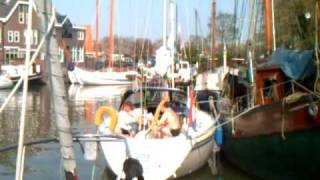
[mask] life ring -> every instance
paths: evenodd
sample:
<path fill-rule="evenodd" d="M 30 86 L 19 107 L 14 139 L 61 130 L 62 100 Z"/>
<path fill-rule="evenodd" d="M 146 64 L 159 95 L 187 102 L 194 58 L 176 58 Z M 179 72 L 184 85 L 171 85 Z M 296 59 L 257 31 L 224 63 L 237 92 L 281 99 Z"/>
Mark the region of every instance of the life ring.
<path fill-rule="evenodd" d="M 112 106 L 104 106 L 100 107 L 96 112 L 95 119 L 95 124 L 97 125 L 101 125 L 103 122 L 103 115 L 106 113 L 110 116 L 111 120 L 111 121 L 108 128 L 112 131 L 110 132 L 114 132 L 115 129 L 118 121 L 118 117 L 117 112 Z"/>

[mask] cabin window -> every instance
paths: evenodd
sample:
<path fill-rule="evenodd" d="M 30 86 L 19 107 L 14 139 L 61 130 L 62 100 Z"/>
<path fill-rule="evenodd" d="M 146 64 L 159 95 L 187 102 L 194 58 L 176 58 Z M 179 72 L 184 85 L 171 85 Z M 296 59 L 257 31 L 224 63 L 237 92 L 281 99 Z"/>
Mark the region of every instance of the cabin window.
<path fill-rule="evenodd" d="M 14 41 L 14 36 L 13 38 L 14 34 L 13 31 L 8 31 L 8 42 L 11 43 Z"/>
<path fill-rule="evenodd" d="M 14 41 L 15 43 L 19 43 L 20 41 L 20 32 L 19 31 L 15 31 L 14 34 Z"/>
<path fill-rule="evenodd" d="M 274 97 L 274 90 L 273 85 L 274 87 L 275 81 L 272 79 L 265 79 L 264 81 L 263 90 L 264 98 L 270 98 Z"/>

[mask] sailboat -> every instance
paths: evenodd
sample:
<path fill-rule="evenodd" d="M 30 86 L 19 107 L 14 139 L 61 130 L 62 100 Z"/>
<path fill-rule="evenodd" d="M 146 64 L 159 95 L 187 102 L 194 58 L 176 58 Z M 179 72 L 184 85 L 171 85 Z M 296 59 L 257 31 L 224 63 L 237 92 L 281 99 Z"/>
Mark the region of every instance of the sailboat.
<path fill-rule="evenodd" d="M 205 165 L 212 154 L 214 145 L 213 136 L 215 129 L 215 124 L 220 115 L 212 116 L 205 112 L 200 110 L 195 106 L 193 110 L 194 114 L 192 119 L 192 123 L 186 121 L 187 116 L 185 113 L 187 106 L 186 102 L 187 94 L 179 89 L 159 87 L 145 87 L 142 91 L 147 97 L 144 99 L 146 103 L 145 107 L 146 111 L 143 116 L 147 117 L 149 113 L 155 112 L 160 101 L 163 93 L 168 93 L 171 98 L 170 103 L 175 111 L 179 116 L 183 125 L 178 136 L 159 139 L 160 138 L 153 138 L 149 136 L 150 128 L 141 129 L 134 137 L 114 133 L 114 128 L 117 124 L 118 111 L 109 106 L 103 106 L 98 109 L 96 113 L 96 123 L 99 124 L 99 133 L 102 139 L 100 143 L 104 156 L 106 159 L 108 168 L 112 170 L 117 176 L 121 177 L 123 170 L 123 165 L 127 158 L 133 158 L 139 161 L 143 170 L 143 177 L 146 179 L 158 179 L 160 180 L 179 177 L 192 173 Z M 130 101 L 138 108 L 141 101 L 140 97 L 141 91 L 138 89 L 136 90 L 130 90 L 124 93 L 120 107 L 126 102 Z M 104 114 L 108 114 L 110 117 L 101 124 L 101 119 Z M 106 137 L 110 140 L 103 141 Z"/>
<path fill-rule="evenodd" d="M 306 50 L 301 52 L 282 49 L 277 49 L 273 54 L 270 62 L 266 65 L 253 68 L 252 62 L 252 58 L 248 57 L 249 61 L 248 74 L 246 79 L 229 75 L 226 79 L 226 84 L 225 97 L 230 100 L 223 104 L 229 104 L 230 111 L 226 111 L 225 118 L 226 122 L 231 122 L 224 127 L 225 141 L 223 149 L 225 155 L 228 160 L 249 173 L 263 179 L 318 179 L 320 170 L 319 166 L 320 160 L 320 141 L 318 141 L 320 134 L 320 114 L 318 110 L 320 106 L 320 98 L 318 92 L 314 91 L 312 86 L 308 86 L 309 79 L 315 76 L 317 70 L 314 61 L 313 52 Z M 272 48 L 271 34 L 267 35 L 269 44 L 266 46 Z M 270 1 L 266 0 L 265 3 L 266 10 L 270 10 Z M 269 23 L 265 23 L 268 27 L 272 27 Z"/>
<path fill-rule="evenodd" d="M 113 129 L 117 126 L 118 118 L 118 111 L 112 107 L 108 106 L 104 106 L 99 108 L 96 113 L 96 122 L 99 126 L 99 134 L 101 134 L 101 138 L 106 137 L 112 138 L 108 141 L 101 141 L 100 144 L 106 160 L 108 168 L 119 177 L 123 174 L 124 168 L 124 164 L 128 158 L 135 159 L 141 164 L 144 179 L 160 180 L 180 177 L 192 173 L 205 165 L 212 154 L 214 145 L 213 135 L 215 131 L 215 127 L 219 114 L 212 116 L 187 102 L 194 102 L 194 97 L 187 93 L 177 88 L 157 87 L 146 86 L 146 87 L 130 90 L 123 94 L 120 108 L 125 102 L 130 102 L 134 105 L 136 109 L 145 109 L 145 113 L 141 111 L 142 117 L 148 117 L 150 113 L 154 113 L 158 111 L 158 106 L 164 94 L 168 94 L 170 98 L 170 105 L 178 116 L 182 125 L 179 134 L 176 136 L 164 138 L 154 138 L 150 137 L 150 128 L 146 127 L 148 123 L 146 118 L 143 120 L 145 125 L 134 137 L 115 133 Z M 170 51 L 165 44 L 156 52 L 164 59 L 156 62 L 156 69 L 158 73 L 163 75 L 167 73 L 169 67 L 171 66 Z M 167 5 L 167 0 L 164 0 L 163 18 L 166 23 Z M 176 1 L 170 0 L 170 7 L 176 9 Z M 102 118 L 107 113 L 110 117 L 102 122 Z M 142 101 L 146 103 L 141 107 Z M 186 112 L 189 106 L 189 113 Z M 119 121 L 124 121 L 120 118 Z M 164 29 L 164 35 L 166 30 Z"/>
<path fill-rule="evenodd" d="M 216 0 L 213 0 L 212 3 L 211 34 L 211 58 L 210 65 L 206 68 L 208 68 L 207 71 L 200 73 L 196 76 L 196 81 L 195 90 L 199 92 L 206 92 L 206 91 L 210 92 L 221 93 L 221 92 L 223 88 L 223 80 L 227 74 L 231 74 L 237 76 L 238 74 L 239 69 L 228 66 L 227 59 L 227 46 L 225 42 L 223 42 L 223 63 L 221 66 L 213 68 L 213 64 L 217 61 L 216 56 L 217 51 L 216 38 L 216 18 Z M 197 17 L 197 12 L 196 15 Z"/>
<path fill-rule="evenodd" d="M 113 43 L 114 43 L 113 39 L 114 5 L 114 1 L 111 1 L 110 8 L 109 42 L 109 48 L 107 51 L 108 68 L 107 71 L 90 71 L 82 69 L 71 64 L 68 68 L 68 76 L 69 80 L 72 84 L 91 85 L 127 85 L 132 84 L 133 81 L 138 75 L 137 71 L 116 72 L 112 70 L 113 52 Z M 96 40 L 96 50 L 97 52 L 98 44 L 98 35 L 99 31 L 97 30 L 96 35 L 97 39 Z M 98 29 L 99 13 L 98 13 L 97 14 L 97 19 L 96 28 Z M 98 11 L 99 5 L 98 0 L 97 3 L 97 13 Z M 98 60 L 99 54 L 100 53 L 96 53 L 96 57 Z"/>

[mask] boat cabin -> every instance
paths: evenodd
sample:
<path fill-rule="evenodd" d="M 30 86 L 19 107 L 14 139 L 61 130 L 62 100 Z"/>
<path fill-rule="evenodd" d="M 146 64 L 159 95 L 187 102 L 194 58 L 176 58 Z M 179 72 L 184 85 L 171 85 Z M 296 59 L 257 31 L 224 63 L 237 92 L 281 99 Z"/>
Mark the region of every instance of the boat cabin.
<path fill-rule="evenodd" d="M 256 101 L 255 104 L 259 105 L 270 104 L 274 102 L 274 101 L 278 101 L 282 99 L 284 97 L 285 93 L 285 88 L 284 86 L 285 78 L 284 74 L 279 66 L 273 65 L 275 66 L 258 67 L 256 68 L 255 75 L 256 96 L 255 97 Z"/>

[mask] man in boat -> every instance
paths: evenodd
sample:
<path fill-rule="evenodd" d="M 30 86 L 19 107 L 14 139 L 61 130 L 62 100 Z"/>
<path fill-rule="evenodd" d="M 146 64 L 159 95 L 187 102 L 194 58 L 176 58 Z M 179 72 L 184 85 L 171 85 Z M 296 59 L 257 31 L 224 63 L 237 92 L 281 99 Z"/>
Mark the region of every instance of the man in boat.
<path fill-rule="evenodd" d="M 142 112 L 141 108 L 135 108 L 133 104 L 129 101 L 128 102 L 124 102 L 118 115 L 119 122 L 116 128 L 116 132 L 122 134 L 126 135 L 135 136 L 138 131 L 139 131 L 139 127 L 141 127 L 145 124 L 142 120 Z M 153 119 L 149 113 L 148 115 L 145 109 L 143 112 L 144 113 L 144 117 L 148 120 L 149 119 Z"/>
<path fill-rule="evenodd" d="M 132 113 L 134 109 L 134 105 L 130 102 L 124 102 L 118 115 L 118 117 L 119 121 L 116 127 L 115 132 L 121 134 L 133 136 L 137 133 L 139 128 L 138 123 L 139 125 L 138 118 L 133 115 Z"/>
<path fill-rule="evenodd" d="M 166 96 L 160 103 L 157 109 L 155 117 L 156 123 L 156 128 L 154 128 L 154 134 L 157 138 L 172 137 L 179 135 L 181 126 L 181 124 L 178 116 L 172 108 L 170 108 L 170 105 L 168 96 Z M 162 115 L 160 119 L 156 119 L 158 118 L 160 113 L 162 113 Z"/>

